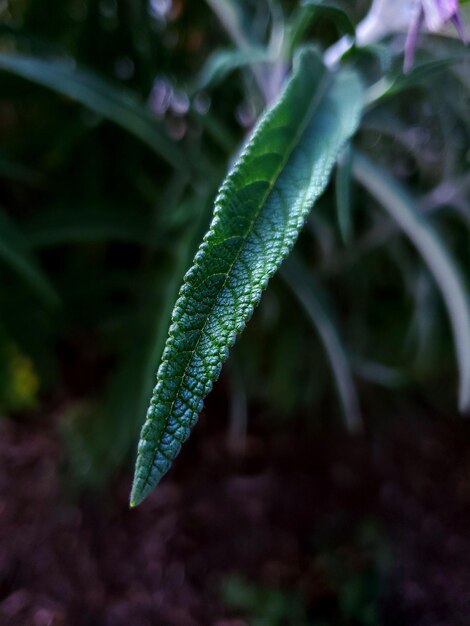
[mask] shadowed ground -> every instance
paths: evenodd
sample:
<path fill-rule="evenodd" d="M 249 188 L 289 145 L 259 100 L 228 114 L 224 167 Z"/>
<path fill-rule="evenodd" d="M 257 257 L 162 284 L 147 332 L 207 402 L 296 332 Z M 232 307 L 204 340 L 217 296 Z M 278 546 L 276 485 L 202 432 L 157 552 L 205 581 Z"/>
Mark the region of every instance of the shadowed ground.
<path fill-rule="evenodd" d="M 470 536 L 470 454 L 466 443 L 468 427 L 461 421 L 397 419 L 370 438 L 326 437 L 306 433 L 304 426 L 273 432 L 262 418 L 255 419 L 244 459 L 230 457 L 226 448 L 226 430 L 210 407 L 184 454 L 148 501 L 136 510 L 128 511 L 129 474 L 119 477 L 104 500 L 87 495 L 78 504 L 61 496 L 61 449 L 52 423 L 16 423 L 6 420 L 0 424 L 0 623 L 6 626 L 128 626 L 209 626 L 241 626 L 248 623 L 241 609 L 226 607 L 220 589 L 234 572 L 259 586 L 300 594 L 310 624 L 376 624 L 412 626 L 465 625 L 470 611 Z"/>

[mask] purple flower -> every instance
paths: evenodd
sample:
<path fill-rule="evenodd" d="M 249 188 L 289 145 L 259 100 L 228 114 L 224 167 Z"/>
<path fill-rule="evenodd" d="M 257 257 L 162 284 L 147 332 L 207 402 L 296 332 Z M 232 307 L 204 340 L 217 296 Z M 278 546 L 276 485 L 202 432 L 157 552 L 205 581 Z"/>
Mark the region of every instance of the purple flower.
<path fill-rule="evenodd" d="M 434 32 L 440 30 L 449 21 L 459 21 L 458 7 L 459 3 L 458 0 L 421 0 L 422 9 L 428 29 Z"/>
<path fill-rule="evenodd" d="M 440 31 L 449 21 L 453 23 L 461 39 L 466 43 L 466 39 L 459 11 L 459 4 L 458 0 L 417 0 L 416 14 L 409 28 L 405 48 L 404 71 L 409 71 L 412 67 L 418 36 L 424 23 L 428 30 L 432 32 Z"/>

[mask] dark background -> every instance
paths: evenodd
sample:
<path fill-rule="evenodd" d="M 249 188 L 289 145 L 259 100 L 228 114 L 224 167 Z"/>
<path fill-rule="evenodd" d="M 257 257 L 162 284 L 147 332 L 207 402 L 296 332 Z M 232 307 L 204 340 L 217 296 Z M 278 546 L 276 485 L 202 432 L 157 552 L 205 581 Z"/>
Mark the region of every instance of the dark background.
<path fill-rule="evenodd" d="M 212 52 L 235 47 L 207 2 L 118 0 L 12 0 L 0 4 L 0 574 L 0 624 L 22 625 L 303 626 L 464 626 L 470 613 L 470 464 L 468 420 L 457 411 L 458 372 L 447 314 L 426 263 L 375 200 L 355 181 L 349 187 L 353 227 L 345 242 L 338 228 L 336 186 L 332 183 L 316 207 L 298 243 L 298 253 L 315 279 L 329 322 L 341 338 L 359 398 L 362 429 L 348 433 L 328 359 L 315 327 L 280 278 L 275 277 L 223 372 L 186 447 L 154 494 L 138 510 L 127 510 L 136 443 L 180 280 L 208 223 L 215 193 L 236 151 L 264 106 L 249 68 L 227 71 L 206 82 Z M 422 36 L 415 63 L 428 66 L 364 116 L 355 144 L 403 185 L 444 241 L 468 285 L 470 230 L 469 188 L 470 77 L 467 52 L 452 36 Z M 388 37 L 380 48 L 350 55 L 367 83 L 401 74 L 403 36 Z M 246 37 L 265 47 L 272 27 L 283 23 L 279 4 L 247 1 L 237 4 Z M 342 23 L 320 13 L 298 36 L 327 48 L 342 33 Z M 27 57 L 29 75 L 4 67 L 2 54 Z M 340 2 L 355 24 L 365 15 L 369 2 Z M 73 97 L 64 86 L 74 67 L 81 73 Z M 287 20 L 298 3 L 284 2 L 281 8 Z M 65 63 L 65 74 L 54 74 L 58 57 Z"/>

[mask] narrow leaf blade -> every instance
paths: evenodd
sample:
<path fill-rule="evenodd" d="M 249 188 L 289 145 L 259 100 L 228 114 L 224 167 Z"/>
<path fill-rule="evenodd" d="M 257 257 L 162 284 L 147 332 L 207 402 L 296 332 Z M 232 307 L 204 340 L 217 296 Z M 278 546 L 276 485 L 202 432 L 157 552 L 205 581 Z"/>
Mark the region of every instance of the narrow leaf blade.
<path fill-rule="evenodd" d="M 337 330 L 318 294 L 319 289 L 314 280 L 298 258 L 293 255 L 281 269 L 281 274 L 294 295 L 300 303 L 317 331 L 328 357 L 347 427 L 351 431 L 357 431 L 362 426 L 362 420 L 359 403 L 351 370 L 346 353 Z"/>
<path fill-rule="evenodd" d="M 252 47 L 245 49 L 222 49 L 215 52 L 211 55 L 205 64 L 196 82 L 195 89 L 200 90 L 214 87 L 218 85 L 233 71 L 255 63 L 268 63 L 273 61 L 273 56 L 272 52 L 265 48 L 259 47 Z"/>
<path fill-rule="evenodd" d="M 305 0 L 302 5 L 304 7 L 312 7 L 320 15 L 324 15 L 331 18 L 340 30 L 346 34 L 354 38 L 355 36 L 355 27 L 346 11 L 343 10 L 337 3 L 332 0 Z"/>
<path fill-rule="evenodd" d="M 443 297 L 451 323 L 460 375 L 459 406 L 462 412 L 470 410 L 470 305 L 466 288 L 459 271 L 444 244 L 431 226 L 416 209 L 413 199 L 400 184 L 361 153 L 355 153 L 353 161 L 353 171 L 356 178 L 382 205 L 414 244 L 431 272 Z"/>
<path fill-rule="evenodd" d="M 43 272 L 29 248 L 29 243 L 13 221 L 4 213 L 0 211 L 0 259 L 10 267 L 43 301 L 45 305 L 51 308 L 57 307 L 60 303 L 60 299 L 54 288 L 51 284 L 47 276 Z"/>
<path fill-rule="evenodd" d="M 213 220 L 182 286 L 173 314 L 169 335 L 157 377 L 157 382 L 140 439 L 130 506 L 140 504 L 168 469 L 188 436 L 203 406 L 203 399 L 211 389 L 232 345 L 250 317 L 267 283 L 293 245 L 311 207 L 326 185 L 338 153 L 357 127 L 362 104 L 362 89 L 355 73 L 329 74 L 315 52 L 306 48 L 298 57 L 294 73 L 277 103 L 265 114 L 236 164 L 224 183 L 216 200 Z"/>
<path fill-rule="evenodd" d="M 351 211 L 352 213 L 351 202 L 351 184 L 352 162 L 352 150 L 349 144 L 344 150 L 338 162 L 336 171 L 335 184 L 337 213 L 339 230 L 344 244 L 350 243 L 353 233 Z"/>
<path fill-rule="evenodd" d="M 74 63 L 13 53 L 0 52 L 0 69 L 31 81 L 77 101 L 98 114 L 122 127 L 145 143 L 167 163 L 180 170 L 185 168 L 185 158 L 178 148 L 166 135 L 148 109 L 133 92 L 123 87 L 118 87 L 88 71 L 77 67 Z"/>

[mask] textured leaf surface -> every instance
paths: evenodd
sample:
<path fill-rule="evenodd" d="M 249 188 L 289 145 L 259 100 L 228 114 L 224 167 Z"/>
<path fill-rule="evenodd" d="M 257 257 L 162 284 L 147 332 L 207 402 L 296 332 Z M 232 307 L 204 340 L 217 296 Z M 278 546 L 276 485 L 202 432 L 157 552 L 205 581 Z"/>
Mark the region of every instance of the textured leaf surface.
<path fill-rule="evenodd" d="M 329 74 L 313 50 L 303 50 L 297 59 L 294 73 L 279 100 L 263 118 L 222 187 L 216 200 L 213 221 L 186 277 L 173 313 L 169 336 L 157 376 L 157 383 L 141 435 L 131 500 L 132 507 L 140 503 L 168 469 L 194 424 L 203 405 L 203 399 L 210 390 L 232 345 L 250 317 L 268 281 L 292 246 L 311 206 L 325 187 L 338 153 L 357 126 L 362 103 L 362 90 L 356 75 L 350 72 Z"/>
<path fill-rule="evenodd" d="M 24 222 L 23 230 L 31 248 L 40 249 L 58 245 L 110 241 L 122 241 L 128 243 L 135 243 L 154 248 L 162 244 L 162 238 L 155 234 L 151 220 L 145 216 L 136 213 L 135 209 L 124 207 L 77 207 L 72 205 L 52 207 L 45 209 Z"/>

